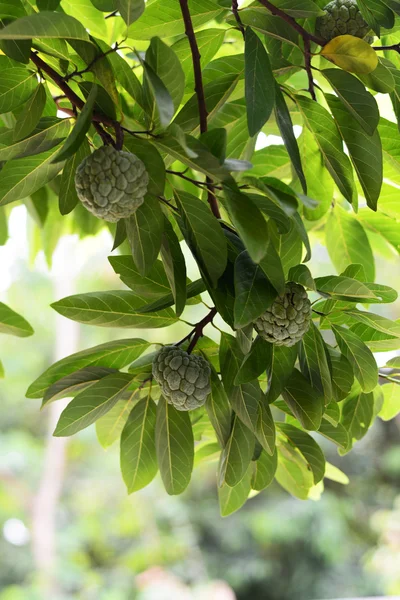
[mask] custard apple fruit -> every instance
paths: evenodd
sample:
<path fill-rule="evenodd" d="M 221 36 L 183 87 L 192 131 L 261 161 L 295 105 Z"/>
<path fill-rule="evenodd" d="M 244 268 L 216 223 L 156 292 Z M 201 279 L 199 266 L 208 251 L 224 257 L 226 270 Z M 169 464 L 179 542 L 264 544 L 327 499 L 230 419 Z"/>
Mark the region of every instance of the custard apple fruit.
<path fill-rule="evenodd" d="M 254 322 L 254 326 L 259 335 L 267 341 L 280 346 L 293 346 L 300 340 L 309 328 L 311 320 L 311 304 L 306 291 L 302 285 L 292 282 L 286 284 L 284 294 L 276 298 L 271 307 Z"/>
<path fill-rule="evenodd" d="M 76 190 L 79 198 L 85 207 L 97 217 L 110 222 L 116 222 L 122 218 L 126 218 L 133 214 L 143 202 L 147 189 L 149 177 L 144 164 L 136 155 L 128 152 L 118 151 L 111 146 L 103 146 L 84 159 L 76 170 L 75 180 Z"/>
<path fill-rule="evenodd" d="M 336 37 L 342 35 L 351 35 L 360 38 L 365 38 L 370 30 L 370 26 L 366 22 L 363 17 L 357 4 L 356 0 L 333 0 L 324 7 L 325 14 L 317 19 L 316 26 L 316 33 L 327 42 Z"/>
<path fill-rule="evenodd" d="M 209 364 L 203 357 L 196 355 L 191 355 L 178 347 L 174 346 L 164 346 L 156 356 L 153 362 L 152 370 L 154 378 L 159 385 L 163 394 L 169 403 L 173 405 L 177 410 L 184 411 L 192 410 L 198 408 L 204 404 L 211 390 L 210 381 L 211 368 Z"/>

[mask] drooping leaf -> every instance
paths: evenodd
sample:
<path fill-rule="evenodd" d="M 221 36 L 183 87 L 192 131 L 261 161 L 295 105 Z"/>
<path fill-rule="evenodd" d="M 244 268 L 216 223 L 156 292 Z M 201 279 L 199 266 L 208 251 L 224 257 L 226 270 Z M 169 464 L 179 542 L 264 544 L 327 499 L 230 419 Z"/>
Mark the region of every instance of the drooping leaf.
<path fill-rule="evenodd" d="M 32 95 L 35 90 L 37 85 L 37 81 L 34 73 L 24 68 L 7 68 L 2 71 L 0 82 L 0 114 L 14 110 L 23 104 Z M 0 32 L 0 40 L 2 34 L 6 29 L 2 29 Z"/>
<path fill-rule="evenodd" d="M 232 414 L 231 408 L 224 388 L 214 368 L 211 368 L 211 392 L 207 398 L 205 406 L 210 420 L 216 433 L 219 443 L 222 448 L 225 447 L 230 435 L 231 430 Z"/>
<path fill-rule="evenodd" d="M 318 390 L 323 396 L 327 405 L 333 398 L 331 375 L 324 341 L 317 327 L 311 322 L 308 330 L 303 337 L 299 345 L 299 355 L 300 367 L 303 374 L 308 380 L 313 388 Z"/>
<path fill-rule="evenodd" d="M 372 391 L 376 386 L 378 382 L 378 368 L 374 356 L 364 342 L 356 335 L 351 331 L 340 326 L 331 326 L 341 351 L 351 364 L 355 375 L 360 384 L 363 391 L 367 393 Z"/>
<path fill-rule="evenodd" d="M 132 380 L 132 374 L 119 373 L 113 373 L 101 379 L 96 383 L 76 396 L 68 405 L 64 410 L 61 415 L 53 435 L 56 436 L 70 436 L 87 427 L 93 423 L 102 416 L 116 404 L 121 397 L 122 393 L 128 388 Z"/>
<path fill-rule="evenodd" d="M 218 481 L 219 487 L 226 484 L 232 487 L 238 484 L 243 478 L 250 464 L 252 458 L 254 446 L 254 435 L 242 422 L 236 415 L 233 420 L 232 429 L 227 443 L 221 454 L 219 469 Z"/>
<path fill-rule="evenodd" d="M 286 403 L 305 429 L 310 430 L 318 430 L 320 426 L 325 403 L 323 395 L 317 390 L 312 387 L 304 376 L 295 368 L 285 385 L 282 395 Z"/>
<path fill-rule="evenodd" d="M 39 84 L 36 88 L 31 96 L 24 105 L 22 110 L 18 115 L 14 130 L 14 138 L 16 141 L 27 137 L 35 128 L 38 123 L 43 111 L 46 101 L 46 93 L 43 84 Z"/>
<path fill-rule="evenodd" d="M 75 176 L 76 170 L 79 165 L 90 153 L 90 147 L 88 142 L 85 139 L 78 149 L 67 161 L 63 169 L 60 183 L 59 204 L 59 208 L 61 215 L 69 214 L 75 207 L 79 201 L 76 191 L 75 182 Z"/>
<path fill-rule="evenodd" d="M 225 517 L 229 516 L 241 508 L 247 500 L 251 490 L 250 481 L 252 473 L 251 466 L 249 466 L 243 478 L 235 486 L 231 487 L 225 483 L 220 487 L 218 489 L 218 493 L 221 517 Z"/>
<path fill-rule="evenodd" d="M 56 382 L 70 374 L 83 368 L 91 366 L 95 367 L 99 366 L 117 369 L 122 368 L 134 360 L 144 352 L 150 343 L 140 338 L 133 338 L 131 339 L 123 339 L 105 343 L 68 356 L 55 363 L 34 381 L 29 387 L 26 394 L 27 398 L 41 398 L 46 390 L 48 388 Z"/>
<path fill-rule="evenodd" d="M 128 27 L 138 19 L 143 13 L 145 8 L 145 4 L 144 0 L 115 0 L 116 9 L 117 9 Z"/>
<path fill-rule="evenodd" d="M 260 455 L 257 461 L 252 462 L 253 471 L 252 475 L 251 484 L 252 489 L 260 491 L 269 486 L 272 482 L 277 468 L 278 454 L 276 449 L 272 456 L 263 450 Z"/>
<path fill-rule="evenodd" d="M 193 467 L 194 455 L 194 443 L 192 426 L 187 412 L 177 410 L 166 401 L 162 396 L 157 404 L 156 428 L 155 433 L 157 460 L 164 486 L 168 494 L 173 495 L 179 494 L 183 492 L 189 484 Z"/>
<path fill-rule="evenodd" d="M 161 248 L 161 254 L 166 274 L 171 287 L 172 292 L 175 303 L 176 316 L 180 316 L 185 306 L 187 297 L 186 288 L 186 268 L 185 259 L 177 237 L 170 222 L 165 219 Z"/>
<path fill-rule="evenodd" d="M 164 216 L 161 209 L 159 200 L 150 194 L 146 194 L 143 204 L 125 221 L 128 240 L 131 248 L 134 261 L 139 273 L 143 276 L 148 275 L 154 264 L 161 248 L 162 239 L 164 228 Z"/>
<path fill-rule="evenodd" d="M 33 327 L 20 315 L 5 304 L 0 301 L 0 333 L 21 337 L 27 337 L 34 334 Z"/>
<path fill-rule="evenodd" d="M 275 83 L 267 51 L 258 36 L 254 33 L 250 27 L 247 27 L 245 35 L 245 92 L 247 116 L 248 130 L 251 137 L 257 134 L 268 120 L 274 107 L 275 95 Z"/>
<path fill-rule="evenodd" d="M 342 409 L 341 423 L 348 433 L 349 435 L 349 447 L 346 449 L 350 449 L 353 440 L 360 440 L 367 433 L 373 417 L 373 394 L 364 392 L 357 386 L 343 402 Z"/>
<path fill-rule="evenodd" d="M 252 381 L 260 376 L 265 371 L 269 368 L 272 363 L 273 351 L 273 346 L 258 335 L 256 339 L 253 343 L 250 350 L 246 355 L 234 380 L 235 385 L 238 385 Z"/>
<path fill-rule="evenodd" d="M 150 483 L 155 476 L 158 470 L 155 439 L 156 419 L 156 405 L 149 395 L 138 402 L 132 410 L 122 432 L 121 438 L 120 455 L 121 473 L 126 484 L 128 494 L 141 489 Z"/>
<path fill-rule="evenodd" d="M 288 440 L 294 447 L 298 448 L 312 470 L 315 484 L 316 484 L 323 479 L 325 472 L 325 458 L 321 449 L 312 437 L 307 433 L 298 428 L 286 423 L 281 423 L 279 426 L 279 430 L 285 435 Z"/>

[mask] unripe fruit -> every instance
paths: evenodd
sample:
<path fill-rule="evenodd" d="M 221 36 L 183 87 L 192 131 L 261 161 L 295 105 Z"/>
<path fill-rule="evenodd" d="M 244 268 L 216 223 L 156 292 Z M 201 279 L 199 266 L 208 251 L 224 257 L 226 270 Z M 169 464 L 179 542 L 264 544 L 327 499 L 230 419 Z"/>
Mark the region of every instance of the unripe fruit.
<path fill-rule="evenodd" d="M 370 30 L 370 26 L 366 22 L 363 17 L 357 4 L 356 0 L 333 0 L 324 7 L 325 15 L 318 18 L 316 22 L 316 33 L 327 42 L 338 36 L 345 35 L 351 35 L 360 38 L 365 38 Z"/>
<path fill-rule="evenodd" d="M 152 370 L 154 378 L 159 385 L 163 394 L 169 403 L 174 406 L 177 410 L 184 411 L 192 410 L 201 407 L 205 402 L 211 390 L 210 381 L 211 368 L 209 364 L 203 357 L 196 355 L 191 355 L 176 346 L 164 346 L 156 356 L 153 362 Z"/>
<path fill-rule="evenodd" d="M 293 346 L 301 339 L 308 329 L 310 325 L 312 312 L 310 300 L 304 287 L 297 283 L 289 282 L 286 285 L 284 294 L 276 298 L 270 308 L 254 322 L 254 326 L 259 335 L 267 341 L 276 345 L 289 346 Z"/>
<path fill-rule="evenodd" d="M 103 146 L 84 159 L 76 170 L 75 180 L 76 190 L 79 198 L 85 207 L 97 217 L 110 222 L 116 222 L 122 218 L 126 218 L 133 214 L 143 202 L 147 189 L 149 178 L 144 163 L 134 154 L 122 151 L 118 151 L 111 146 Z"/>

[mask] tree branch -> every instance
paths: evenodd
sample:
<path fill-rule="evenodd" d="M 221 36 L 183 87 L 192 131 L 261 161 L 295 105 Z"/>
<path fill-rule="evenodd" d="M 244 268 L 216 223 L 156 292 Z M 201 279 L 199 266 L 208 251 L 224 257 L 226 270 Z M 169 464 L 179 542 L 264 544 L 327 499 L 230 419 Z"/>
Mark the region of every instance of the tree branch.
<path fill-rule="evenodd" d="M 185 33 L 188 39 L 191 51 L 195 83 L 195 92 L 197 97 L 200 126 L 200 133 L 205 133 L 208 128 L 207 119 L 208 115 L 206 106 L 201 66 L 201 57 L 198 46 L 188 5 L 188 0 L 179 0 L 182 15 L 185 26 Z M 221 218 L 217 200 L 212 188 L 212 181 L 207 176 L 206 181 L 209 185 L 208 198 L 208 202 L 213 213 L 217 220 Z"/>
<path fill-rule="evenodd" d="M 323 39 L 310 33 L 299 24 L 298 24 L 294 18 L 287 14 L 282 10 L 274 5 L 268 0 L 259 0 L 259 2 L 269 10 L 273 15 L 281 18 L 300 34 L 303 40 L 309 39 L 307 40 L 312 41 L 323 47 L 326 43 Z"/>
<path fill-rule="evenodd" d="M 382 46 L 378 47 L 374 46 L 372 48 L 376 51 L 381 51 L 390 50 L 398 52 L 400 55 L 400 43 L 397 43 L 397 44 L 386 46 Z"/>
<path fill-rule="evenodd" d="M 238 0 L 232 0 L 231 8 L 239 29 L 244 37 L 245 35 L 245 29 L 242 22 L 239 14 L 238 5 Z"/>
<path fill-rule="evenodd" d="M 203 331 L 206 326 L 212 322 L 217 313 L 217 310 L 214 306 L 210 311 L 202 320 L 195 324 L 193 330 L 186 336 L 181 340 L 174 345 L 179 346 L 187 340 L 191 340 L 187 352 L 190 354 L 194 348 L 199 338 L 203 336 Z"/>
<path fill-rule="evenodd" d="M 40 58 L 35 52 L 31 52 L 30 59 L 40 71 L 47 74 L 62 91 L 74 107 L 82 110 L 85 104 L 85 102 L 71 89 L 62 76 Z M 104 130 L 100 123 L 110 127 L 116 128 L 116 121 L 105 116 L 94 112 L 92 116 L 93 125 L 105 144 L 109 144 L 114 145 L 114 141 L 108 132 Z"/>
<path fill-rule="evenodd" d="M 305 68 L 308 78 L 309 86 L 308 90 L 313 100 L 316 101 L 316 96 L 315 92 L 313 75 L 312 71 L 311 62 L 311 43 L 308 38 L 304 40 L 304 48 Z"/>

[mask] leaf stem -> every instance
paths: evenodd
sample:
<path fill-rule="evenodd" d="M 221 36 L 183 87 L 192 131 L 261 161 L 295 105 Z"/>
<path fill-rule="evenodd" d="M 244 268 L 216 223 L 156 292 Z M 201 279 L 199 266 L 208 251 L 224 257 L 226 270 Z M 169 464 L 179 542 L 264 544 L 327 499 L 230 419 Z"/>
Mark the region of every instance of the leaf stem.
<path fill-rule="evenodd" d="M 312 41 L 321 46 L 323 46 L 327 43 L 323 39 L 309 32 L 296 22 L 296 20 L 281 9 L 275 6 L 268 0 L 259 0 L 259 2 L 269 10 L 273 15 L 281 18 L 300 34 L 303 40 L 307 40 Z"/>
<path fill-rule="evenodd" d="M 243 39 L 245 36 L 245 29 L 241 20 L 239 13 L 238 4 L 238 0 L 232 0 L 231 8 L 239 29 L 243 35 Z"/>

